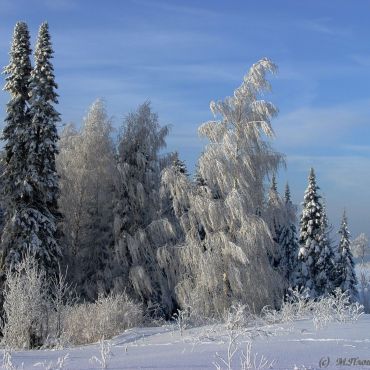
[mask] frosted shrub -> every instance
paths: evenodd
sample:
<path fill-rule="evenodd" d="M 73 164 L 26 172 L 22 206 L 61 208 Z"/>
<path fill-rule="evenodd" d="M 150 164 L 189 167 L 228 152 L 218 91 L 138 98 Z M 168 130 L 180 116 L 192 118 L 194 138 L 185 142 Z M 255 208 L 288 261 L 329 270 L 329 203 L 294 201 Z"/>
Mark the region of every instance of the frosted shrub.
<path fill-rule="evenodd" d="M 340 288 L 337 288 L 332 295 L 327 298 L 329 302 L 328 305 L 332 307 L 335 320 L 340 322 L 357 321 L 359 317 L 363 314 L 364 307 L 357 302 L 351 304 L 351 298 L 347 292 L 342 292 Z"/>
<path fill-rule="evenodd" d="M 116 294 L 118 295 L 100 296 L 96 302 L 92 303 L 84 303 L 75 305 L 67 308 L 67 312 L 64 316 L 63 329 L 63 335 L 71 344 L 82 344 L 95 342 L 99 340 L 103 337 L 109 338 L 119 334 L 119 333 L 128 328 L 139 325 L 143 320 L 143 314 L 142 307 L 128 298 L 126 294 Z"/>
<path fill-rule="evenodd" d="M 3 338 L 2 343 L 7 346 L 18 349 L 28 349 L 40 346 L 45 338 L 47 329 L 46 326 L 47 319 L 45 279 L 44 272 L 38 268 L 36 260 L 32 256 L 27 256 L 17 266 L 14 270 L 8 270 L 6 277 L 6 285 L 4 293 L 4 313 Z"/>
<path fill-rule="evenodd" d="M 182 336 L 185 329 L 187 329 L 191 324 L 190 315 L 190 311 L 185 309 L 186 310 L 182 310 L 178 309 L 173 315 L 172 317 L 175 322 L 176 326 L 180 332 L 181 337 Z"/>
<path fill-rule="evenodd" d="M 240 356 L 241 366 L 241 370 L 256 370 L 269 369 L 273 368 L 274 365 L 276 361 L 274 360 L 270 361 L 263 355 L 258 356 L 258 353 L 252 353 L 252 342 L 248 340 L 246 347 L 246 352 L 242 351 L 241 355 Z"/>
<path fill-rule="evenodd" d="M 313 315 L 312 319 L 315 329 L 321 329 L 325 327 L 329 323 L 333 321 L 334 321 L 334 311 L 332 306 L 331 305 L 330 299 L 324 298 L 319 301 L 315 303 L 314 308 L 312 314 Z"/>
<path fill-rule="evenodd" d="M 231 370 L 235 369 L 248 370 L 253 370 L 272 369 L 276 361 L 274 360 L 269 360 L 263 355 L 258 355 L 258 353 L 252 353 L 252 343 L 249 339 L 246 343 L 246 351 L 240 349 L 237 336 L 229 336 L 229 344 L 226 357 L 223 357 L 218 353 L 215 354 L 216 359 L 213 364 L 217 370 Z M 237 353 L 239 353 L 240 367 L 235 367 L 235 357 Z"/>
<path fill-rule="evenodd" d="M 330 322 L 350 322 L 357 321 L 359 317 L 363 314 L 363 306 L 356 302 L 351 304 L 351 299 L 348 292 L 342 292 L 340 288 L 337 288 L 332 295 L 325 297 L 313 303 L 312 308 L 313 322 L 316 329 L 324 327 Z"/>
<path fill-rule="evenodd" d="M 248 306 L 238 303 L 234 303 L 229 310 L 225 312 L 224 319 L 227 330 L 236 330 L 244 328 L 252 321 L 255 319 L 254 314 L 252 320 L 249 319 L 251 314 Z"/>
<path fill-rule="evenodd" d="M 294 320 L 307 319 L 312 319 L 315 328 L 318 329 L 325 327 L 329 322 L 345 322 L 356 321 L 363 313 L 363 306 L 357 302 L 352 303 L 348 292 L 342 292 L 340 288 L 337 288 L 332 295 L 325 296 L 315 301 L 307 298 L 307 291 L 291 290 L 286 302 L 283 302 L 281 309 L 279 311 L 270 309 L 268 306 L 262 310 L 262 317 L 269 323 L 273 323 L 290 322 Z"/>
<path fill-rule="evenodd" d="M 295 320 L 311 317 L 312 313 L 312 303 L 314 302 L 308 299 L 308 290 L 289 289 L 286 299 L 282 304 L 280 310 L 275 310 L 270 307 L 265 307 L 262 311 L 262 315 L 266 322 L 271 324 L 285 322 L 291 322 Z"/>
<path fill-rule="evenodd" d="M 68 361 L 69 355 L 68 353 L 63 356 L 64 357 L 59 357 L 55 363 L 52 361 L 48 362 L 46 361 L 37 363 L 32 366 L 36 366 L 40 367 L 45 370 L 58 370 L 65 369 L 66 362 Z"/>
<path fill-rule="evenodd" d="M 113 354 L 111 350 L 111 344 L 102 338 L 100 341 L 100 357 L 93 356 L 90 360 L 91 363 L 95 362 L 99 365 L 101 369 L 107 369 L 109 361 Z"/>

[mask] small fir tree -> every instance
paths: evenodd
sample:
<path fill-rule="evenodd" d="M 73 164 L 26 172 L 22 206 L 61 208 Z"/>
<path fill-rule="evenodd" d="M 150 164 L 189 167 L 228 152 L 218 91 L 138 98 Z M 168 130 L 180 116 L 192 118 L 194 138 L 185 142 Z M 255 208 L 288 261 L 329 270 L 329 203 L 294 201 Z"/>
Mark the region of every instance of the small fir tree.
<path fill-rule="evenodd" d="M 285 222 L 281 229 L 279 243 L 282 253 L 282 260 L 281 262 L 282 272 L 289 286 L 296 287 L 297 281 L 298 255 L 299 247 L 297 235 L 296 222 L 296 208 L 293 204 L 291 200 L 291 196 L 289 186 L 290 185 L 286 184 L 284 200 L 285 210 Z"/>
<path fill-rule="evenodd" d="M 337 278 L 336 285 L 338 287 L 340 287 L 343 292 L 347 292 L 352 300 L 356 299 L 358 295 L 357 288 L 357 280 L 354 267 L 353 254 L 352 256 L 351 248 L 350 233 L 348 229 L 348 225 L 346 213 L 344 211 L 343 215 L 341 225 L 339 230 L 340 238 L 336 263 Z"/>
<path fill-rule="evenodd" d="M 326 286 L 325 291 L 327 293 L 333 293 L 335 288 L 336 284 L 337 277 L 335 269 L 335 262 L 336 258 L 335 253 L 333 247 L 333 242 L 331 239 L 330 234 L 333 228 L 330 224 L 327 216 L 326 205 L 325 200 L 323 200 L 322 205 L 322 213 L 321 224 L 322 234 L 320 244 L 324 251 L 325 261 L 327 276 L 327 282 L 323 281 L 322 284 Z"/>
<path fill-rule="evenodd" d="M 278 268 L 283 270 L 286 268 L 280 264 L 283 263 L 284 265 L 283 256 L 283 252 L 280 243 L 281 234 L 283 226 L 285 219 L 284 205 L 280 196 L 277 189 L 277 184 L 275 174 L 273 174 L 269 191 L 268 196 L 265 219 L 266 219 L 273 239 L 275 248 L 273 249 L 272 253 L 269 257 L 271 263 L 274 268 Z"/>

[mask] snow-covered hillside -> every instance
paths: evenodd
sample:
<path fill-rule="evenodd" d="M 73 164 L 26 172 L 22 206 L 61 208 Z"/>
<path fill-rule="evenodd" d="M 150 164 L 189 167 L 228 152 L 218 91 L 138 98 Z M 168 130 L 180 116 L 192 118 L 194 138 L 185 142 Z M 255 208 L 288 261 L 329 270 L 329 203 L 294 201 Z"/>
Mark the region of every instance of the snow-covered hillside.
<path fill-rule="evenodd" d="M 331 323 L 325 328 L 318 330 L 314 328 L 312 321 L 302 320 L 289 324 L 266 326 L 259 329 L 259 336 L 252 338 L 252 363 L 256 354 L 257 366 L 263 355 L 269 362 L 274 361 L 272 369 L 315 369 L 324 368 L 347 369 L 354 365 L 357 369 L 365 369 L 370 362 L 370 315 L 363 315 L 358 321 L 351 323 Z M 228 334 L 222 325 L 208 326 L 185 330 L 182 337 L 176 327 L 170 326 L 139 328 L 131 329 L 105 343 L 111 345 L 112 356 L 107 362 L 107 369 L 216 369 L 215 361 L 221 362 L 216 356 L 216 352 L 227 361 Z M 51 350 L 16 352 L 12 354 L 13 365 L 20 366 L 24 362 L 24 369 L 45 369 L 52 361 L 55 365 L 58 359 L 68 354 L 64 368 L 80 370 L 102 368 L 98 362 L 90 359 L 94 356 L 100 359 L 101 344 L 96 344 L 57 351 Z M 234 354 L 233 369 L 241 369 L 240 356 L 242 349 L 247 355 L 247 347 L 248 337 L 244 335 L 238 339 L 238 351 Z M 226 368 L 224 364 L 220 364 L 222 369 Z M 40 362 L 45 364 L 33 365 Z M 59 368 L 55 366 L 49 369 Z"/>

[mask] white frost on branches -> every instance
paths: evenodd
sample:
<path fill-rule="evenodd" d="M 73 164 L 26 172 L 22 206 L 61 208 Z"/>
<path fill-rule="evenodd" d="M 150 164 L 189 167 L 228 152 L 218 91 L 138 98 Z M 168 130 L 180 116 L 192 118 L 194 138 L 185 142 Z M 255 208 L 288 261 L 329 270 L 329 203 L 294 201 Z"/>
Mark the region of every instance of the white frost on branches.
<path fill-rule="evenodd" d="M 193 183 L 185 176 L 180 174 L 171 168 L 165 170 L 162 179 L 169 189 L 173 202 L 173 208 L 186 237 L 174 247 L 161 254 L 161 265 L 165 267 L 168 276 L 176 276 L 176 299 L 184 308 L 189 302 L 194 309 L 207 315 L 220 316 L 234 299 L 254 306 L 257 311 L 267 304 L 274 304 L 281 293 L 281 280 L 279 274 L 270 265 L 268 255 L 275 255 L 273 241 L 266 222 L 260 216 L 264 203 L 264 181 L 275 172 L 282 161 L 282 156 L 274 151 L 266 137 L 273 138 L 273 132 L 270 120 L 278 111 L 271 103 L 258 99 L 262 93 L 269 90 L 270 86 L 265 77 L 267 72 L 275 72 L 276 66 L 269 60 L 263 59 L 251 67 L 240 87 L 235 91 L 234 96 L 218 102 L 211 102 L 211 111 L 220 117 L 220 121 L 209 121 L 200 126 L 199 133 L 210 141 L 198 162 L 197 183 Z M 179 266 L 172 264 L 174 260 L 179 262 Z"/>

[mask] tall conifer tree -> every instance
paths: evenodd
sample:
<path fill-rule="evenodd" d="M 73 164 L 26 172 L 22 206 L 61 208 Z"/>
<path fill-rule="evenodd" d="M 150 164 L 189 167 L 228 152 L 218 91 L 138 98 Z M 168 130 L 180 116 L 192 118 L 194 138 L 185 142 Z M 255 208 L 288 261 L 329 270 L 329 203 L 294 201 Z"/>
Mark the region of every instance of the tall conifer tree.
<path fill-rule="evenodd" d="M 56 171 L 56 166 L 55 157 L 58 152 L 57 146 L 58 136 L 56 124 L 61 120 L 60 115 L 53 106 L 58 103 L 58 96 L 56 92 L 57 86 L 55 82 L 54 70 L 51 61 L 53 57 L 53 52 L 49 30 L 48 23 L 44 22 L 40 27 L 35 52 L 35 64 L 31 74 L 30 85 L 30 112 L 32 119 L 29 141 L 29 165 L 33 166 L 38 173 L 38 182 L 40 187 L 39 191 L 45 194 L 46 198 L 46 205 L 54 217 L 59 217 L 57 201 L 59 193 L 58 177 Z"/>
<path fill-rule="evenodd" d="M 57 102 L 56 87 L 54 80 L 53 68 L 50 60 L 53 53 L 47 23 L 43 23 L 40 28 L 35 53 L 35 66 L 31 71 L 29 59 L 29 38 L 27 27 L 24 23 L 18 23 L 13 42 L 10 65 L 4 71 L 9 74 L 5 88 L 11 93 L 12 99 L 8 106 L 7 126 L 4 131 L 4 137 L 7 141 L 7 151 L 14 155 L 6 154 L 6 167 L 7 185 L 5 191 L 10 203 L 7 221 L 2 239 L 3 259 L 4 267 L 8 267 L 18 262 L 26 252 L 34 254 L 47 273 L 54 273 L 60 254 L 60 249 L 57 239 L 57 224 L 59 213 L 57 208 L 58 188 L 58 179 L 55 166 L 56 143 L 58 139 L 56 124 L 60 119 L 53 106 Z M 18 100 L 17 110 L 11 101 Z M 18 120 L 11 119 L 16 114 Z"/>
<path fill-rule="evenodd" d="M 5 142 L 5 151 L 3 161 L 4 168 L 3 177 L 3 197 L 6 201 L 6 210 L 4 231 L 2 235 L 1 250 L 1 268 L 3 273 L 6 268 L 18 261 L 21 256 L 26 250 L 30 239 L 24 229 L 29 224 L 25 210 L 29 200 L 30 185 L 25 180 L 25 174 L 27 163 L 27 153 L 26 146 L 28 139 L 26 133 L 30 123 L 30 118 L 28 106 L 29 100 L 29 81 L 32 68 L 30 58 L 31 53 L 29 32 L 26 23 L 18 22 L 15 26 L 10 54 L 10 63 L 3 69 L 7 80 L 4 88 L 10 95 L 10 100 L 7 104 L 5 123 L 2 138 Z"/>

